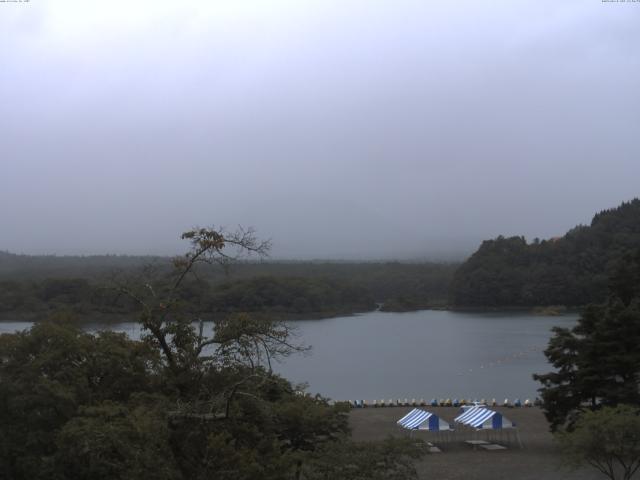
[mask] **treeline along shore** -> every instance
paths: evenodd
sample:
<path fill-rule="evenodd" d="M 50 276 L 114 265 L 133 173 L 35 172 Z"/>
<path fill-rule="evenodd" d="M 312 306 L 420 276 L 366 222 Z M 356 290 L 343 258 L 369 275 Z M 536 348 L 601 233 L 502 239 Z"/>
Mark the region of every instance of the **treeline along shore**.
<path fill-rule="evenodd" d="M 462 263 L 408 262 L 251 261 L 236 263 L 231 270 L 205 269 L 183 286 L 180 299 L 188 310 L 203 312 L 212 317 L 237 312 L 248 312 L 285 319 L 320 318 L 370 311 L 376 308 L 398 312 L 424 309 L 491 310 L 533 309 L 539 313 L 554 315 L 605 299 L 611 273 L 640 247 L 640 200 L 634 199 L 615 208 L 597 213 L 589 226 L 579 225 L 560 237 L 528 241 L 523 237 L 499 237 L 483 242 L 475 253 Z M 80 314 L 84 317 L 119 318 L 136 312 L 137 304 L 115 292 L 115 287 L 133 278 L 138 280 L 151 272 L 157 278 L 171 271 L 171 259 L 163 257 L 106 256 L 31 256 L 0 252 L 0 319 L 38 319 L 49 313 L 63 309 Z"/>
<path fill-rule="evenodd" d="M 443 307 L 447 305 L 449 284 L 458 265 L 454 263 L 348 262 L 263 262 L 237 262 L 226 274 L 218 269 L 204 269 L 183 285 L 179 296 L 186 309 L 212 316 L 243 311 L 285 319 L 320 318 L 375 310 L 382 304 L 402 310 L 415 310 L 428 307 Z M 159 257 L 127 257 L 117 256 L 83 257 L 29 256 L 0 253 L 0 318 L 11 319 L 40 318 L 44 314 L 63 309 L 84 315 L 118 318 L 137 311 L 138 306 L 129 298 L 118 294 L 117 287 L 147 274 L 160 277 L 171 270 L 171 259 Z"/>

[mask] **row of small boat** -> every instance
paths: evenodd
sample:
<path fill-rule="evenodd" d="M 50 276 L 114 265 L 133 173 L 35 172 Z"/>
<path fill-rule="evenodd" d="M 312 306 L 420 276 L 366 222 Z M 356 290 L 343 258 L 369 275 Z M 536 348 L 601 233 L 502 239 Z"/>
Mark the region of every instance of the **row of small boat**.
<path fill-rule="evenodd" d="M 499 406 L 511 408 L 541 406 L 541 402 L 537 397 L 533 402 L 527 398 L 523 403 L 518 397 L 512 402 L 507 398 L 500 404 L 495 398 L 488 402 L 484 399 L 479 400 L 463 399 L 432 399 L 429 403 L 422 399 L 418 400 L 414 399 L 409 400 L 405 398 L 404 400 L 400 399 L 394 400 L 374 400 L 370 403 L 365 400 L 349 400 L 348 402 L 352 408 L 364 408 L 371 407 L 375 408 L 388 407 L 427 406 L 438 407 L 454 407 L 477 406 L 490 406 L 495 407 Z"/>

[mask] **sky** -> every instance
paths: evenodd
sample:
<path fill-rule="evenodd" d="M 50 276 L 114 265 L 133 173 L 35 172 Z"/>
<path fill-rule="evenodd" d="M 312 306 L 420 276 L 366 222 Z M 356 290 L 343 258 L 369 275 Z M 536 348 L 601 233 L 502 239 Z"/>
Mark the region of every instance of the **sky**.
<path fill-rule="evenodd" d="M 472 252 L 482 239 L 505 235 L 546 238 L 561 235 L 577 224 L 588 224 L 595 212 L 640 196 L 640 2 L 604 2 L 600 0 L 467 1 L 393 0 L 247 0 L 98 2 L 33 0 L 0 5 L 0 250 L 31 254 L 176 254 L 187 250 L 179 235 L 194 226 L 253 226 L 261 237 L 273 240 L 272 258 L 397 259 L 454 259 Z"/>

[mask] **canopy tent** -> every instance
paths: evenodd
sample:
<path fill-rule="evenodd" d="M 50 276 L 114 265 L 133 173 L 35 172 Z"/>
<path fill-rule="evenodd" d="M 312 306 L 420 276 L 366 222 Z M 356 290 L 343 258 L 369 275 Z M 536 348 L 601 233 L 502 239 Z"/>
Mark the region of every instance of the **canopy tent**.
<path fill-rule="evenodd" d="M 464 423 L 464 419 L 472 413 L 484 407 L 476 406 L 463 406 L 462 408 L 461 406 L 462 412 L 462 413 L 455 418 L 454 417 L 454 422 Z"/>
<path fill-rule="evenodd" d="M 430 412 L 420 409 L 415 408 L 406 415 L 397 421 L 397 424 L 403 428 L 410 430 L 425 430 L 437 432 L 440 431 L 450 431 L 452 430 L 448 422 L 441 419 L 436 415 Z"/>
<path fill-rule="evenodd" d="M 480 406 L 476 406 L 466 410 L 459 416 L 454 419 L 454 421 L 477 429 L 493 429 L 514 428 L 515 424 L 501 415 L 500 413 Z"/>
<path fill-rule="evenodd" d="M 486 431 L 488 432 L 496 432 L 502 440 L 503 436 L 502 431 L 509 440 L 509 432 L 513 432 L 521 449 L 522 445 L 515 423 L 507 419 L 500 413 L 486 408 L 482 406 L 474 406 L 455 418 L 454 421 L 471 428 L 476 432 Z M 495 435 L 493 433 L 489 433 L 490 438 Z"/>

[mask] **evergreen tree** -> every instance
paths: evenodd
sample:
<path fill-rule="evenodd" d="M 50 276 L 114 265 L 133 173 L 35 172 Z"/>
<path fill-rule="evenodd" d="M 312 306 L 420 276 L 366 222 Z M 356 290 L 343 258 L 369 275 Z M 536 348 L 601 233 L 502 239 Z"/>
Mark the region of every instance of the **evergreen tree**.
<path fill-rule="evenodd" d="M 584 311 L 576 326 L 571 329 L 554 327 L 554 334 L 545 353 L 551 364 L 556 368 L 555 372 L 533 376 L 544 385 L 540 390 L 543 400 L 546 415 L 554 430 L 566 424 L 570 426 L 584 410 L 598 408 L 604 405 L 632 404 L 640 405 L 640 311 L 640 297 L 638 293 L 640 274 L 640 252 L 626 258 L 619 266 L 611 279 L 609 298 L 606 303 L 599 305 L 589 305 Z"/>
<path fill-rule="evenodd" d="M 622 260 L 628 258 L 634 250 L 640 248 L 640 199 L 635 199 L 616 208 L 597 213 L 589 226 L 578 226 L 566 233 L 563 237 L 527 243 L 523 237 L 499 238 L 483 242 L 479 249 L 456 271 L 451 286 L 450 297 L 452 304 L 460 306 L 520 306 L 525 307 L 554 305 L 583 306 L 593 302 L 604 302 L 607 297 L 607 280 L 615 266 Z M 637 292 L 638 278 L 633 279 L 628 276 L 633 272 L 620 271 L 620 287 L 626 286 L 627 292 L 620 291 L 620 297 L 626 304 Z"/>

